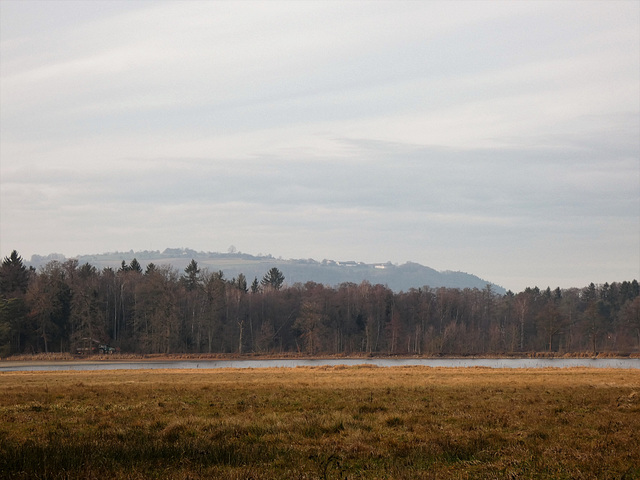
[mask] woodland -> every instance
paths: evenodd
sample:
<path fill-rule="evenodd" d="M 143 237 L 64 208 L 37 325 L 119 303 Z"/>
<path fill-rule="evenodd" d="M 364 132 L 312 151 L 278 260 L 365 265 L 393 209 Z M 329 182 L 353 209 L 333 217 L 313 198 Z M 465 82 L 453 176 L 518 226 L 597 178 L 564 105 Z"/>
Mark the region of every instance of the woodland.
<path fill-rule="evenodd" d="M 489 285 L 483 289 L 431 288 L 427 286 L 396 292 L 383 285 L 366 282 L 328 286 L 313 282 L 286 284 L 284 275 L 274 266 L 260 279 L 249 280 L 242 274 L 228 280 L 222 271 L 213 272 L 199 268 L 195 259 L 181 272 L 170 266 L 149 264 L 144 271 L 135 259 L 117 269 L 101 269 L 74 260 L 52 261 L 37 270 L 28 268 L 15 250 L 0 265 L 0 356 L 57 352 L 75 354 L 93 352 L 98 344 L 111 346 L 113 351 L 136 354 L 182 354 L 429 355 L 524 355 L 539 351 L 558 355 L 581 354 L 637 355 L 640 351 L 640 285 L 634 280 L 564 289 L 530 287 L 519 293 L 496 294 Z"/>

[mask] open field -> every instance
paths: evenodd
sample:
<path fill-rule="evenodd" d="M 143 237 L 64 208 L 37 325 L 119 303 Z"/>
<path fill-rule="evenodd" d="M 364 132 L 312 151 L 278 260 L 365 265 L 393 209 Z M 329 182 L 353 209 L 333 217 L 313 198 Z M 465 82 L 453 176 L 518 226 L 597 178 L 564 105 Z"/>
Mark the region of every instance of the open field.
<path fill-rule="evenodd" d="M 410 367 L 400 368 L 357 367 L 253 369 L 0 373 L 0 472 L 12 479 L 113 478 L 334 479 L 511 478 L 640 478 L 640 374 L 637 370 L 571 369 L 504 370 Z"/>

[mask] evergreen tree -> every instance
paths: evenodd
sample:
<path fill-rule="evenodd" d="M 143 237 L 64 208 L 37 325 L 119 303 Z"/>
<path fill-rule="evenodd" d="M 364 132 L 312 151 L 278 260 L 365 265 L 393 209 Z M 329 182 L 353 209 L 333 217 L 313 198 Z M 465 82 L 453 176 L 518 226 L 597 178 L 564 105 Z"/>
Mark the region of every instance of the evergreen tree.
<path fill-rule="evenodd" d="M 192 291 L 198 287 L 199 283 L 199 276 L 200 270 L 196 261 L 192 259 L 188 266 L 185 269 L 185 273 L 183 277 L 183 281 L 187 290 Z"/>
<path fill-rule="evenodd" d="M 141 274 L 142 274 L 142 268 L 140 264 L 135 257 L 131 262 L 129 266 L 128 270 L 131 271 Z"/>
<path fill-rule="evenodd" d="M 285 277 L 282 273 L 277 267 L 272 267 L 262 279 L 261 283 L 264 287 L 268 287 L 276 290 L 280 290 L 284 282 Z"/>
<path fill-rule="evenodd" d="M 152 275 L 156 270 L 157 269 L 156 265 L 152 262 L 150 262 L 147 266 L 144 274 L 148 276 L 148 275 Z"/>
<path fill-rule="evenodd" d="M 26 293 L 29 280 L 30 271 L 24 266 L 22 257 L 18 255 L 17 251 L 13 250 L 9 257 L 5 257 L 0 268 L 0 296 L 4 297 L 13 296 L 18 293 L 22 294 Z"/>
<path fill-rule="evenodd" d="M 28 309 L 25 296 L 33 270 L 27 269 L 24 265 L 22 259 L 14 249 L 9 257 L 5 257 L 0 268 L 0 356 L 5 356 L 20 351 L 21 345 L 21 332 L 26 329 Z"/>
<path fill-rule="evenodd" d="M 236 287 L 240 290 L 245 293 L 249 292 L 248 291 L 246 276 L 242 273 L 240 273 L 234 283 Z"/>

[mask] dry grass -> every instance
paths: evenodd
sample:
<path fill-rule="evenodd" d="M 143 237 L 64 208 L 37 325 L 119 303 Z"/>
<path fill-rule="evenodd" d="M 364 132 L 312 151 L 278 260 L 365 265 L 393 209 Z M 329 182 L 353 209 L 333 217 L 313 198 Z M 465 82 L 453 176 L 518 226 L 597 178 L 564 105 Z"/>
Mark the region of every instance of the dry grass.
<path fill-rule="evenodd" d="M 195 370 L 0 373 L 0 472 L 15 479 L 110 478 L 336 479 L 509 478 L 640 478 L 640 375 L 637 370 L 567 369 L 511 370 L 404 367 L 340 367 L 283 369 Z"/>

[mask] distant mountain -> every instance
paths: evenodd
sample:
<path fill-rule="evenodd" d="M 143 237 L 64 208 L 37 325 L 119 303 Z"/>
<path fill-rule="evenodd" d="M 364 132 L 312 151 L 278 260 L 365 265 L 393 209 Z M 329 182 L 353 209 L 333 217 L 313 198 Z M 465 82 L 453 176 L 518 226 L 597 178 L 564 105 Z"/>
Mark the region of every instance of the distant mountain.
<path fill-rule="evenodd" d="M 399 265 L 388 263 L 367 264 L 362 262 L 306 259 L 289 259 L 275 258 L 270 255 L 252 255 L 244 253 L 232 253 L 198 252 L 190 249 L 178 248 L 168 248 L 162 251 L 116 252 L 74 257 L 82 264 L 88 263 L 99 268 L 120 268 L 122 261 L 129 264 L 135 257 L 143 268 L 150 263 L 161 265 L 168 264 L 182 271 L 193 258 L 201 269 L 224 272 L 225 278 L 232 279 L 242 272 L 250 282 L 255 278 L 261 279 L 270 268 L 277 267 L 285 276 L 285 282 L 289 285 L 311 281 L 331 286 L 335 286 L 345 282 L 352 282 L 358 284 L 365 280 L 373 284 L 383 284 L 395 291 L 407 291 L 412 288 L 424 287 L 473 288 L 483 289 L 489 283 L 495 293 L 504 294 L 506 289 L 469 273 L 446 271 L 440 271 L 412 262 Z M 45 256 L 33 255 L 28 264 L 36 268 L 54 260 L 65 260 L 64 256 L 56 254 Z"/>

